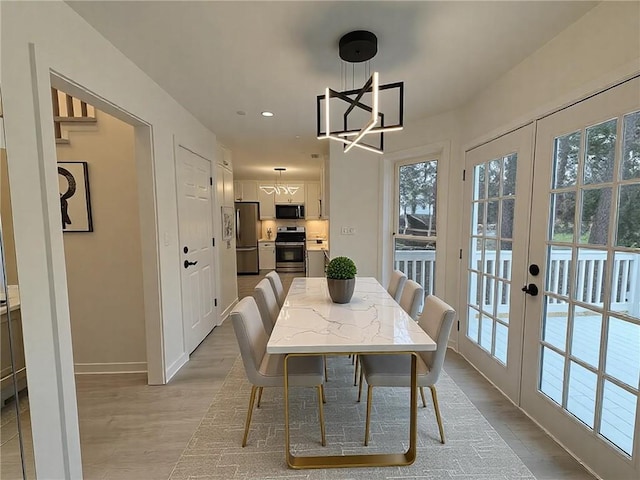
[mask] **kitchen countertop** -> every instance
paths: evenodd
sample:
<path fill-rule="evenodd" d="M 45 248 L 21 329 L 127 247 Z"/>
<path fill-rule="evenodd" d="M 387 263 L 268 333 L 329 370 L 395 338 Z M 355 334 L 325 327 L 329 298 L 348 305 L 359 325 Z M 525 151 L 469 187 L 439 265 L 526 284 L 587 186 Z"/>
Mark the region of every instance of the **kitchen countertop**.
<path fill-rule="evenodd" d="M 9 296 L 8 301 L 11 312 L 20 308 L 20 298 L 19 289 L 18 285 L 8 285 L 8 294 Z M 0 308 L 0 314 L 4 314 L 8 311 L 6 305 L 2 305 Z"/>
<path fill-rule="evenodd" d="M 307 251 L 328 251 L 328 245 L 322 244 L 308 244 L 307 247 Z"/>
<path fill-rule="evenodd" d="M 257 241 L 259 242 L 275 242 L 275 239 L 268 239 L 262 238 Z"/>

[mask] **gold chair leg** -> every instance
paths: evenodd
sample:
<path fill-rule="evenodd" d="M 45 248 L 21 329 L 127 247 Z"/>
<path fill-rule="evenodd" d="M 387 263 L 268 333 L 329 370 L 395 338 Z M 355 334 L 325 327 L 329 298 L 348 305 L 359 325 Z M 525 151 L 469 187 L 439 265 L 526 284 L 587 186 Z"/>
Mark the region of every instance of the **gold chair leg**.
<path fill-rule="evenodd" d="M 258 395 L 256 408 L 260 408 L 261 399 L 263 391 L 263 387 L 258 387 Z"/>
<path fill-rule="evenodd" d="M 354 386 L 357 386 L 358 375 L 359 361 L 359 356 L 355 355 L 354 354 L 355 358 L 354 377 Z"/>
<path fill-rule="evenodd" d="M 324 375 L 325 382 L 328 381 L 327 368 L 327 360 L 326 355 L 323 355 L 323 359 Z"/>
<path fill-rule="evenodd" d="M 441 443 L 444 444 L 445 442 L 445 438 L 443 426 L 439 408 L 437 397 L 436 388 L 433 384 L 430 388 L 432 394 L 432 398 L 434 403 L 434 408 L 436 416 L 440 434 L 441 438 Z"/>
<path fill-rule="evenodd" d="M 323 407 L 324 397 L 324 390 L 322 385 L 318 385 L 318 392 L 319 414 L 319 418 L 321 433 L 321 442 L 322 446 L 326 446 L 325 430 L 324 417 Z"/>
<path fill-rule="evenodd" d="M 372 391 L 373 387 L 370 385 L 368 385 L 367 398 L 366 422 L 365 425 L 365 435 L 364 446 L 368 446 L 369 435 L 370 431 L 370 421 L 371 411 L 372 395 Z"/>
<path fill-rule="evenodd" d="M 245 426 L 245 430 L 243 439 L 242 443 L 242 447 L 245 447 L 247 442 L 250 425 L 252 416 L 252 412 L 254 404 L 256 393 L 259 387 L 253 386 L 251 392 L 249 406 L 246 419 Z"/>
<path fill-rule="evenodd" d="M 361 397 L 363 381 L 363 371 L 361 367 L 360 372 L 359 386 L 358 393 L 357 402 L 359 402 L 361 401 Z"/>
<path fill-rule="evenodd" d="M 420 392 L 422 400 L 423 406 L 425 409 L 426 407 L 426 401 L 425 397 L 424 388 L 422 387 L 420 387 Z"/>

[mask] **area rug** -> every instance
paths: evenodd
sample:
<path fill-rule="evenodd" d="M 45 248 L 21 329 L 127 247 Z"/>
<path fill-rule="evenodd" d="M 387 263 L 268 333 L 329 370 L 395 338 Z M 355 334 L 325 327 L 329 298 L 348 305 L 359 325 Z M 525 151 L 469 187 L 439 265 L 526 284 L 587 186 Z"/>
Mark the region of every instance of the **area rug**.
<path fill-rule="evenodd" d="M 479 480 L 536 479 L 533 475 L 448 375 L 444 371 L 437 385 L 438 395 L 446 436 L 446 444 L 441 444 L 430 395 L 427 388 L 427 408 L 418 408 L 418 450 L 416 463 L 408 467 L 347 468 L 308 470 L 294 470 L 287 467 L 284 455 L 284 427 L 283 392 L 281 388 L 265 388 L 260 408 L 255 409 L 247 446 L 242 448 L 241 443 L 251 386 L 246 379 L 242 363 L 238 358 L 170 476 L 170 480 L 257 479 L 434 479 Z M 375 388 L 369 447 L 363 446 L 366 405 L 364 388 L 362 402 L 357 403 L 357 387 L 353 387 L 353 365 L 347 356 L 328 357 L 328 381 L 325 386 L 326 392 L 325 416 L 327 447 L 321 447 L 317 410 L 317 394 L 314 388 L 292 388 L 290 396 L 290 409 L 292 450 L 299 454 L 310 455 L 397 452 L 406 450 L 408 442 L 409 388 Z"/>

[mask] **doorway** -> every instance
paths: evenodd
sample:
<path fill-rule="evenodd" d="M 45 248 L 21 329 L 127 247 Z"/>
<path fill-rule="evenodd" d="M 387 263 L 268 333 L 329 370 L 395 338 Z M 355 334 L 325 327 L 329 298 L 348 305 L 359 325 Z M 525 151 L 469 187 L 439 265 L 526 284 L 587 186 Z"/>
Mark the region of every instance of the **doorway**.
<path fill-rule="evenodd" d="M 640 474 L 640 293 L 640 127 L 640 80 L 636 78 L 540 119 L 533 124 L 467 152 L 466 219 L 465 297 L 462 302 L 461 352 L 491 381 L 563 445 L 603 478 L 637 478 Z"/>

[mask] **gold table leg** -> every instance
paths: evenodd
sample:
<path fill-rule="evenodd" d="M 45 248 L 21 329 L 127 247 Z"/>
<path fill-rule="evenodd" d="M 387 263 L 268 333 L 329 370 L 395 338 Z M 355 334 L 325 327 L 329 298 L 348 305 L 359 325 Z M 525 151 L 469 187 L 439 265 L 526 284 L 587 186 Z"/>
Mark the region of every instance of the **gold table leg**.
<path fill-rule="evenodd" d="M 288 384 L 288 361 L 290 357 L 299 356 L 306 356 L 309 354 L 286 354 L 284 361 L 284 396 L 285 418 L 285 453 L 287 464 L 294 469 L 354 467 L 389 466 L 404 466 L 413 464 L 416 458 L 417 446 L 417 358 L 416 352 L 411 352 L 411 375 L 409 445 L 407 452 L 378 454 L 336 455 L 318 456 L 297 456 L 292 454 L 290 448 L 289 413 Z"/>

